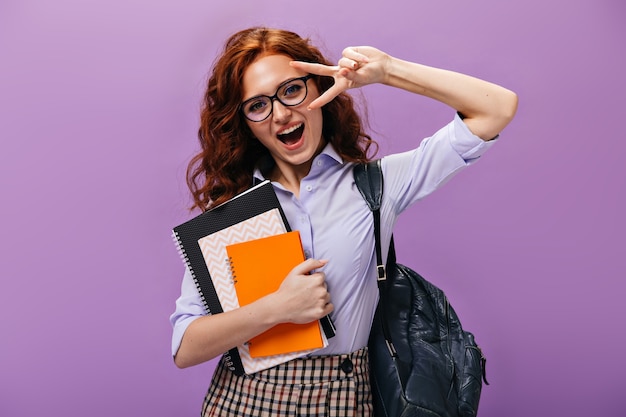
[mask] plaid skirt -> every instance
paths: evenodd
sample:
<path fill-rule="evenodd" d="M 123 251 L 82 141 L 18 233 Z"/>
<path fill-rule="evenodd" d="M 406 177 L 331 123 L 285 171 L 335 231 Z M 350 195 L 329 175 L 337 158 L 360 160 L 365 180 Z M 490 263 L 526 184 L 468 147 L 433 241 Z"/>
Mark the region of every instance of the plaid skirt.
<path fill-rule="evenodd" d="M 281 365 L 249 375 L 237 376 L 225 367 L 223 358 L 217 366 L 202 408 L 202 417 L 271 417 L 275 416 L 320 417 L 371 417 L 373 413 L 369 377 L 368 354 L 366 347 L 350 354 L 326 356 L 318 356 L 296 359 Z"/>

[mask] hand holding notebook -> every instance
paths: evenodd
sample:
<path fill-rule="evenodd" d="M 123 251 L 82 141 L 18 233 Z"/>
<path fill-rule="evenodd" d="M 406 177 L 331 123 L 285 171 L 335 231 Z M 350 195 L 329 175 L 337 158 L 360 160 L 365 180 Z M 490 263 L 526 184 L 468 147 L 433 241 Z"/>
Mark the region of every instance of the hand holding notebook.
<path fill-rule="evenodd" d="M 325 280 L 325 275 L 321 269 L 326 265 L 327 261 L 323 260 L 309 259 L 294 268 L 288 276 L 284 279 L 277 292 L 279 302 L 284 304 L 283 310 L 285 311 L 284 319 L 289 322 L 298 323 L 307 323 L 320 318 L 320 314 L 329 314 L 333 309 Z"/>

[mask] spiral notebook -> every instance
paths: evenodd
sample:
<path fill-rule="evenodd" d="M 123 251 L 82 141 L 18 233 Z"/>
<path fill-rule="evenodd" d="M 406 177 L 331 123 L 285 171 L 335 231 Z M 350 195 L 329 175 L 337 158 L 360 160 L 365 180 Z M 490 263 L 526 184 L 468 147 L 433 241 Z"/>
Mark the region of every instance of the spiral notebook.
<path fill-rule="evenodd" d="M 204 256 L 204 260 L 223 311 L 228 311 L 238 308 L 242 305 L 239 301 L 227 251 L 227 245 L 247 241 L 253 239 L 285 233 L 286 228 L 280 217 L 278 209 L 273 209 L 254 217 L 197 240 Z M 250 374 L 257 372 L 313 352 L 309 351 L 299 352 L 295 351 L 261 357 L 253 357 L 249 349 L 250 345 L 246 343 L 237 347 L 238 354 L 245 373 Z"/>
<path fill-rule="evenodd" d="M 227 256 L 224 245 L 290 231 L 290 227 L 270 182 L 264 181 L 222 204 L 183 223 L 173 229 L 172 235 L 180 255 L 190 272 L 201 296 L 207 314 L 217 314 L 239 307 L 232 285 L 232 280 L 226 264 Z M 298 355 L 292 354 L 282 357 L 251 358 L 246 344 L 232 349 L 225 353 L 225 358 L 231 370 L 237 374 L 252 373 L 289 360 Z M 326 337 L 333 337 L 335 330 L 329 316 L 321 320 Z M 239 229 L 249 227 L 245 233 Z"/>
<path fill-rule="evenodd" d="M 243 242 L 226 246 L 238 301 L 241 306 L 246 305 L 262 297 L 278 290 L 283 280 L 294 267 L 305 260 L 304 252 L 298 231 L 292 231 Z M 319 321 L 314 321 L 306 324 L 282 323 L 251 339 L 248 344 L 250 355 L 254 358 L 285 354 L 315 350 L 328 345 Z"/>

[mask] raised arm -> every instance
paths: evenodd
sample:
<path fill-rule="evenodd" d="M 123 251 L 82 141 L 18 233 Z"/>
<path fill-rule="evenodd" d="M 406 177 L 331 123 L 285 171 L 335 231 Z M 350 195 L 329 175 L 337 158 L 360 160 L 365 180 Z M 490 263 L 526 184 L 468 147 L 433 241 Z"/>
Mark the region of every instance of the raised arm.
<path fill-rule="evenodd" d="M 432 98 L 448 105 L 459 112 L 472 132 L 484 140 L 489 140 L 497 136 L 512 119 L 517 109 L 517 95 L 504 87 L 470 76 L 456 72 L 432 67 L 395 58 L 375 48 L 367 46 L 345 48 L 337 66 L 331 66 L 293 61 L 291 65 L 308 72 L 319 75 L 332 76 L 336 83 L 309 106 L 312 108 L 321 107 L 345 90 L 375 83 L 380 83 Z"/>

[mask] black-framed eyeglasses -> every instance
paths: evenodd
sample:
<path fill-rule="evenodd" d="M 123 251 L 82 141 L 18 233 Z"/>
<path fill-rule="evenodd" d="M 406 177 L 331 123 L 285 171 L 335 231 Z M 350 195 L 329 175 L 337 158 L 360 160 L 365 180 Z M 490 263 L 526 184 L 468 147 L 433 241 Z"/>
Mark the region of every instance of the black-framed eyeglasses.
<path fill-rule="evenodd" d="M 308 92 L 307 81 L 314 76 L 310 74 L 305 76 L 288 80 L 280 84 L 276 92 L 273 96 L 259 95 L 244 101 L 240 106 L 241 111 L 246 118 L 253 122 L 261 122 L 268 118 L 273 113 L 273 103 L 275 99 L 285 106 L 296 106 L 302 103 L 306 99 Z"/>

